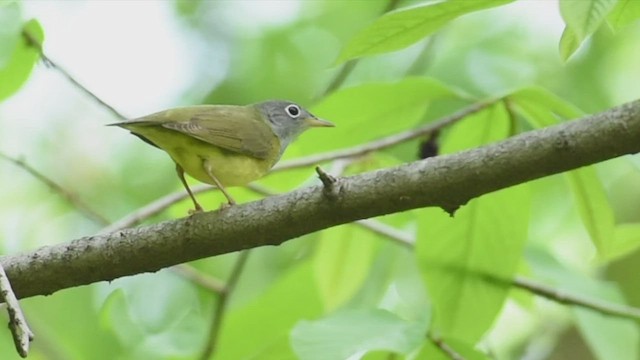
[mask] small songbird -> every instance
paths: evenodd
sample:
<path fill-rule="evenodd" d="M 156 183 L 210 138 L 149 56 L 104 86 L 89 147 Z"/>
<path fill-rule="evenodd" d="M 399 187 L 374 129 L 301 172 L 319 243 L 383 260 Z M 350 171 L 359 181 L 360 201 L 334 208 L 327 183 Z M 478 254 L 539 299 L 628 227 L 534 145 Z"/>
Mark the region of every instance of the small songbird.
<path fill-rule="evenodd" d="M 234 205 L 235 201 L 224 187 L 245 185 L 265 175 L 278 161 L 289 144 L 299 135 L 310 127 L 334 127 L 333 123 L 318 118 L 297 104 L 287 101 L 273 100 L 245 106 L 227 105 L 201 105 L 170 109 L 132 120 L 112 124 L 126 129 L 146 142 L 167 152 L 176 164 L 176 170 L 179 178 L 194 203 L 195 211 L 202 211 L 202 208 L 195 198 L 184 177 L 185 172 L 199 181 L 214 185 L 220 189 L 227 198 L 229 205 Z"/>

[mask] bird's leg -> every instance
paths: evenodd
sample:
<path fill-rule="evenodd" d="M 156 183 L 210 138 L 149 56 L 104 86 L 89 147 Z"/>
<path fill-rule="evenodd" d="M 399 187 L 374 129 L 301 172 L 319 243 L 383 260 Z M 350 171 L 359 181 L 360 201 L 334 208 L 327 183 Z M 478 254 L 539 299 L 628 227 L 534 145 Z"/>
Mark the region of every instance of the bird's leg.
<path fill-rule="evenodd" d="M 184 187 L 188 193 L 193 202 L 195 207 L 194 212 L 201 212 L 204 210 L 203 209 L 197 201 L 191 190 L 188 185 L 184 176 L 184 171 L 182 167 L 178 164 L 176 162 L 176 171 L 178 176 Z"/>
<path fill-rule="evenodd" d="M 225 188 L 213 173 L 211 164 L 208 159 L 203 159 L 203 165 L 205 170 L 209 176 L 213 181 L 215 184 L 225 196 L 227 198 L 229 206 L 230 205 L 235 205 L 236 203 L 234 199 L 231 196 L 226 190 Z"/>

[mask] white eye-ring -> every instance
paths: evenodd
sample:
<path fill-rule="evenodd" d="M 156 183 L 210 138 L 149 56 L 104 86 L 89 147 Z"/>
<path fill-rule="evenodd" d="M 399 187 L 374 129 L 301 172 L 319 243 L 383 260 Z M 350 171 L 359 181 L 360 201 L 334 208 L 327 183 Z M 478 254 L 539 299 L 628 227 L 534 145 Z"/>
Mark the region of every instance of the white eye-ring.
<path fill-rule="evenodd" d="M 301 114 L 301 110 L 300 107 L 294 104 L 291 104 L 285 107 L 285 112 L 286 110 L 287 114 L 293 118 L 297 118 Z"/>

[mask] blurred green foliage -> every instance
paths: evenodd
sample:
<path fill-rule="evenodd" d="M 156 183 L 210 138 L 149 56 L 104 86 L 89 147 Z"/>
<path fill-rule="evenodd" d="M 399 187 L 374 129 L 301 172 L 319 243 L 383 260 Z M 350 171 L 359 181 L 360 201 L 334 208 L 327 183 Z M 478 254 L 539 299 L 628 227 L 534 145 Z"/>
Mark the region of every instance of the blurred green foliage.
<path fill-rule="evenodd" d="M 216 359 L 450 359 L 427 333 L 467 359 L 520 359 L 525 354 L 542 359 L 569 353 L 588 353 L 595 359 L 639 359 L 640 333 L 631 321 L 538 300 L 504 285 L 521 274 L 577 295 L 640 307 L 636 275 L 640 268 L 640 164 L 637 154 L 525 184 L 472 200 L 452 217 L 440 209 L 424 209 L 375 219 L 414 240 L 416 249 L 355 223 L 300 237 L 275 248 L 254 249 L 227 306 L 216 347 Z M 203 75 L 215 67 L 222 76 L 214 85 L 206 75 L 195 79 L 191 88 L 177 102 L 244 104 L 278 97 L 298 101 L 339 126 L 335 130 L 309 132 L 288 148 L 285 159 L 349 147 L 429 123 L 468 104 L 491 97 L 500 101 L 442 131 L 438 139 L 445 154 L 504 139 L 519 132 L 548 126 L 640 97 L 639 2 L 630 0 L 560 0 L 560 8 L 544 7 L 566 23 L 563 35 L 541 34 L 546 24 L 527 24 L 539 19 L 516 7 L 528 1 L 275 1 L 269 3 L 272 18 L 260 16 L 260 1 L 178 1 L 164 3 L 185 42 L 215 58 L 204 57 L 197 62 Z M 170 271 L 160 271 L 22 301 L 35 335 L 31 359 L 197 359 L 206 341 L 219 296 Z M 46 127 L 25 121 L 19 151 L 31 155 L 28 162 L 110 219 L 116 219 L 179 187 L 169 158 L 132 138 L 112 141 L 88 109 L 100 105 L 66 97 L 55 100 L 67 106 L 61 113 L 42 105 Z M 103 225 L 86 218 L 63 198 L 11 163 L 2 162 L 0 168 L 3 184 L 0 248 L 5 255 L 98 232 Z M 42 43 L 48 26 L 23 19 L 21 2 L 0 3 L 0 100 L 17 97 L 40 55 L 20 34 L 26 30 Z M 420 138 L 355 159 L 342 170 L 348 175 L 417 160 Z M 275 173 L 258 182 L 272 191 L 284 192 L 316 181 L 311 168 Z M 225 281 L 231 274 L 238 254 L 230 254 L 191 263 L 201 273 Z M 187 200 L 146 221 L 150 222 L 184 216 L 190 205 Z M 8 332 L 0 333 L 0 358 L 17 359 Z M 346 65 L 354 67 L 337 90 L 327 94 L 325 90 Z M 253 191 L 242 188 L 230 190 L 241 203 L 262 197 Z M 207 193 L 199 197 L 207 209 L 217 208 L 223 197 Z M 15 127 L 16 114 L 0 112 L 0 126 Z M 0 132 L 0 152 L 12 141 Z M 558 342 L 568 336 L 581 336 L 581 341 Z M 94 5 L 90 2 L 67 5 L 73 8 Z M 88 41 L 77 29 L 78 44 Z M 345 163 L 335 162 L 326 168 L 340 168 Z M 137 55 L 113 53 L 113 57 Z"/>

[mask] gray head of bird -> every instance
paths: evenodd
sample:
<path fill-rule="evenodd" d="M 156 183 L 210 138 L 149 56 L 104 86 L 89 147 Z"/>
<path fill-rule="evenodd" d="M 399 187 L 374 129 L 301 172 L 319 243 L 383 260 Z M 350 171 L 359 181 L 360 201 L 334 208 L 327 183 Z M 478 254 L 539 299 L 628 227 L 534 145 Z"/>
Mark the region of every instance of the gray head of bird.
<path fill-rule="evenodd" d="M 319 118 L 300 106 L 290 101 L 276 100 L 263 102 L 255 105 L 265 116 L 274 132 L 280 140 L 282 152 L 287 147 L 289 143 L 306 130 L 312 127 L 335 127 L 333 123 Z"/>

